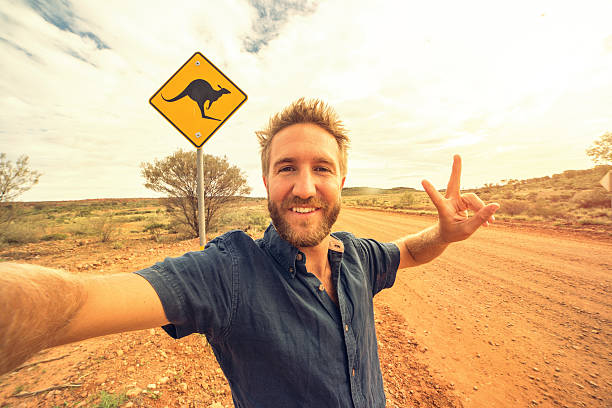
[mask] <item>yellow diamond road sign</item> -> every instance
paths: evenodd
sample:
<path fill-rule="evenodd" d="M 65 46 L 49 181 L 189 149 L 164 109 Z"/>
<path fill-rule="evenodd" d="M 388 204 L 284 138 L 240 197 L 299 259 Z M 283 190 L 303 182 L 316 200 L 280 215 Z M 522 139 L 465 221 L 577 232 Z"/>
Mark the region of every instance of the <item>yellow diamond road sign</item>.
<path fill-rule="evenodd" d="M 247 95 L 205 57 L 197 51 L 149 100 L 150 104 L 163 116 L 197 148 L 201 147 L 230 117 L 247 99 Z"/>

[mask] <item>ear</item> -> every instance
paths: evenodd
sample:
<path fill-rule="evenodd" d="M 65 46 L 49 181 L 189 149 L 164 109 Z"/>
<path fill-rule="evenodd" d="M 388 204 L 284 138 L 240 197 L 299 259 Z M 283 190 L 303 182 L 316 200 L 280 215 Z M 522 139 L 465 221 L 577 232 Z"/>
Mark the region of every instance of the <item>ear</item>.
<path fill-rule="evenodd" d="M 267 177 L 263 175 L 262 176 L 263 183 L 266 189 L 267 191 L 268 189 Z"/>

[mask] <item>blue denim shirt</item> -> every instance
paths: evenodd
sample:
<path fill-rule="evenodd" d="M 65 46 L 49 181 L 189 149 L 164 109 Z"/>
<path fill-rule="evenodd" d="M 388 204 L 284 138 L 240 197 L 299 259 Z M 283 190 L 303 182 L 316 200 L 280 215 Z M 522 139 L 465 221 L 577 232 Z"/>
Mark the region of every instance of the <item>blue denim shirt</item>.
<path fill-rule="evenodd" d="M 175 339 L 194 333 L 205 334 L 230 385 L 235 407 L 349 407 L 362 408 L 385 407 L 385 399 L 377 349 L 372 300 L 376 293 L 393 285 L 399 263 L 399 250 L 395 244 L 356 238 L 353 234 L 342 232 L 333 233 L 328 254 L 334 283 L 337 288 L 338 306 L 328 296 L 319 280 L 305 269 L 305 255 L 280 237 L 271 224 L 262 239 L 255 241 L 242 231 L 231 231 L 209 242 L 204 251 L 191 252 L 177 258 L 169 258 L 137 273 L 149 281 L 159 296 L 170 324 L 163 328 Z"/>

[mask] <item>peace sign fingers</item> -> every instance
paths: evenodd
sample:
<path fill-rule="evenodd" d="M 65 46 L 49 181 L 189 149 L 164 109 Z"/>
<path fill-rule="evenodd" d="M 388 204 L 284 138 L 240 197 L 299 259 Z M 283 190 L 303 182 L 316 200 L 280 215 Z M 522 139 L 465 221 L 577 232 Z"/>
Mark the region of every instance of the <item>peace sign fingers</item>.
<path fill-rule="evenodd" d="M 447 198 L 459 198 L 460 194 L 460 182 L 462 166 L 461 157 L 456 154 L 453 158 L 453 163 L 451 175 L 448 184 L 445 196 Z"/>
<path fill-rule="evenodd" d="M 445 197 L 441 195 L 433 185 L 427 180 L 422 180 L 422 185 L 424 189 L 430 198 L 432 202 L 438 211 L 438 213 L 442 212 L 445 204 Z"/>

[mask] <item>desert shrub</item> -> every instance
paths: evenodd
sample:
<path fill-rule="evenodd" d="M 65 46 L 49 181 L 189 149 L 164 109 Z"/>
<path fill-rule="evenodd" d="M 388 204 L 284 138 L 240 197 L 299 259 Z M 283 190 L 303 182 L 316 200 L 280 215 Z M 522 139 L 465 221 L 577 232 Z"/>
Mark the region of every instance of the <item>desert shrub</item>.
<path fill-rule="evenodd" d="M 39 229 L 35 224 L 27 223 L 11 223 L 4 225 L 0 232 L 0 242 L 7 244 L 21 244 L 37 242 L 39 241 L 42 234 Z"/>
<path fill-rule="evenodd" d="M 546 218 L 555 218 L 562 217 L 566 212 L 559 208 L 550 205 L 544 200 L 538 200 L 531 206 L 528 211 L 529 215 L 536 216 L 540 216 Z"/>
<path fill-rule="evenodd" d="M 128 400 L 127 396 L 124 394 L 111 394 L 104 391 L 100 391 L 99 396 L 99 401 L 95 408 L 116 408 L 120 406 Z"/>
<path fill-rule="evenodd" d="M 510 190 L 503 192 L 502 197 L 505 199 L 513 199 L 514 197 L 514 192 Z"/>
<path fill-rule="evenodd" d="M 578 223 L 582 225 L 604 225 L 608 224 L 603 220 L 594 218 L 586 218 L 578 220 Z"/>
<path fill-rule="evenodd" d="M 70 225 L 63 228 L 62 230 L 65 231 L 74 236 L 84 236 L 93 234 L 91 221 L 87 218 L 85 219 L 81 219 L 77 220 Z"/>
<path fill-rule="evenodd" d="M 579 173 L 579 171 L 575 170 L 567 170 L 563 172 L 563 175 L 568 178 L 572 178 L 576 177 Z"/>
<path fill-rule="evenodd" d="M 607 209 L 603 209 L 601 210 L 596 210 L 591 213 L 592 216 L 597 217 L 609 217 L 611 220 L 612 218 L 612 211 L 611 211 Z"/>
<path fill-rule="evenodd" d="M 138 222 L 142 221 L 146 219 L 146 217 L 142 215 L 133 215 L 135 216 L 130 216 L 124 219 L 124 222 Z"/>
<path fill-rule="evenodd" d="M 600 207 L 609 208 L 611 204 L 611 198 L 609 194 L 608 195 L 602 187 L 601 189 L 579 191 L 569 200 L 576 205 L 581 208 L 589 208 Z"/>
<path fill-rule="evenodd" d="M 112 213 L 108 213 L 101 216 L 96 219 L 91 223 L 92 229 L 93 234 L 99 238 L 101 242 L 107 242 L 118 233 L 121 225 L 119 221 Z"/>
<path fill-rule="evenodd" d="M 41 241 L 45 241 L 62 240 L 66 239 L 68 236 L 68 235 L 64 233 L 60 233 L 56 232 L 57 233 L 52 233 L 44 235 L 40 238 Z"/>
<path fill-rule="evenodd" d="M 115 213 L 116 216 L 130 215 L 134 213 L 135 210 L 129 209 L 127 210 L 120 211 Z"/>
<path fill-rule="evenodd" d="M 23 216 L 23 209 L 20 207 L 11 203 L 0 203 L 0 230 L 4 228 L 13 221 Z"/>
<path fill-rule="evenodd" d="M 512 216 L 524 213 L 528 210 L 530 206 L 526 201 L 518 200 L 501 200 L 499 212 L 503 214 L 512 215 Z"/>
<path fill-rule="evenodd" d="M 565 192 L 558 194 L 554 194 L 550 196 L 549 196 L 548 200 L 552 202 L 565 202 L 572 198 L 572 193 L 566 192 Z"/>
<path fill-rule="evenodd" d="M 248 209 L 238 207 L 233 210 L 224 212 L 216 221 L 210 231 L 213 232 L 217 232 L 230 229 L 240 229 L 245 231 L 250 230 L 264 230 L 269 224 L 270 220 L 266 211 L 265 210 L 255 211 Z"/>
<path fill-rule="evenodd" d="M 159 242 L 164 229 L 165 230 L 168 227 L 164 224 L 156 221 L 151 221 L 144 227 L 143 232 L 147 232 L 151 234 L 151 239 L 152 239 L 157 242 Z"/>
<path fill-rule="evenodd" d="M 399 202 L 399 205 L 403 208 L 408 208 L 414 205 L 415 201 L 415 199 L 414 195 L 410 192 L 406 192 L 401 195 Z"/>
<path fill-rule="evenodd" d="M 251 224 L 257 227 L 262 230 L 267 228 L 270 222 L 270 219 L 268 215 L 264 214 L 251 214 L 250 218 Z"/>

